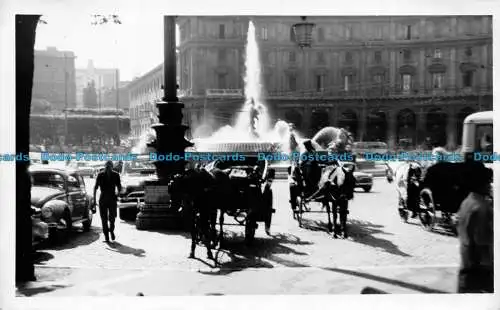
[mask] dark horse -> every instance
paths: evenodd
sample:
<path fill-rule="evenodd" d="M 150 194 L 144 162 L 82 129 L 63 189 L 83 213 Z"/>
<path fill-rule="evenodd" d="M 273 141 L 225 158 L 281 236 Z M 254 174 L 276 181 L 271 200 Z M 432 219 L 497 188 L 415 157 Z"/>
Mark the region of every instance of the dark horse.
<path fill-rule="evenodd" d="M 218 209 L 221 211 L 219 220 L 220 226 L 219 237 L 219 241 L 222 242 L 223 232 L 222 228 L 224 212 L 229 208 L 234 199 L 229 177 L 225 172 L 219 169 L 215 168 L 209 172 L 203 168 L 187 169 L 183 174 L 174 176 L 169 186 L 169 191 L 172 198 L 172 202 L 189 209 L 188 211 L 191 216 L 191 234 L 192 240 L 191 249 L 189 257 L 194 259 L 195 255 L 196 244 L 199 240 L 204 243 L 207 249 L 207 257 L 213 260 L 211 249 L 217 245 L 217 235 L 216 226 Z"/>
<path fill-rule="evenodd" d="M 354 169 L 354 164 L 351 168 L 335 161 L 335 163 L 327 165 L 320 169 L 319 167 L 321 176 L 316 190 L 311 196 L 305 197 L 305 202 L 312 201 L 317 201 L 322 203 L 323 207 L 326 207 L 328 219 L 328 226 L 329 232 L 334 232 L 334 237 L 337 238 L 339 234 L 342 234 L 345 239 L 348 236 L 347 229 L 348 202 L 353 198 L 355 183 L 355 179 L 353 175 Z M 333 218 L 333 225 L 330 216 L 331 211 Z M 337 220 L 338 216 L 341 219 L 339 224 Z"/>

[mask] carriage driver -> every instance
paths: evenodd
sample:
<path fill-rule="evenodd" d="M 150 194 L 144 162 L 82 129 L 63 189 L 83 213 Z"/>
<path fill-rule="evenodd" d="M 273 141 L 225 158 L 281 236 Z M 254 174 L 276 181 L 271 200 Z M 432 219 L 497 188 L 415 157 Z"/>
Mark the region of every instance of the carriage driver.
<path fill-rule="evenodd" d="M 301 156 L 299 163 L 300 169 L 304 177 L 305 185 L 305 189 L 306 195 L 310 195 L 316 191 L 317 187 L 316 185 L 319 180 L 320 174 L 321 173 L 320 168 L 317 162 L 314 158 L 316 151 L 313 145 L 311 140 L 307 140 L 303 143 L 306 150 Z"/>

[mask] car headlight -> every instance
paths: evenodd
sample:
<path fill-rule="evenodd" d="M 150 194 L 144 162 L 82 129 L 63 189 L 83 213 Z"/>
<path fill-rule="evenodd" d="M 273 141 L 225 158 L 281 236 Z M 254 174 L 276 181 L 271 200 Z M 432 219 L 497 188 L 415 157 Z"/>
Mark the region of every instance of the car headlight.
<path fill-rule="evenodd" d="M 53 212 L 52 208 L 48 207 L 45 207 L 44 209 L 43 207 L 41 213 L 43 218 L 50 218 L 52 216 Z"/>

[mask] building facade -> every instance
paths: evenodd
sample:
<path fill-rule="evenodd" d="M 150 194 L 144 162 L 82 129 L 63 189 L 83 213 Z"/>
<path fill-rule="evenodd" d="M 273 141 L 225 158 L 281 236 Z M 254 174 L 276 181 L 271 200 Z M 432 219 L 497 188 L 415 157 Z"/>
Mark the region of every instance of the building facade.
<path fill-rule="evenodd" d="M 492 16 L 448 16 L 308 17 L 308 21 L 315 23 L 312 47 L 300 49 L 295 41 L 292 25 L 300 21 L 299 17 L 259 17 L 251 17 L 256 29 L 266 106 L 275 120 L 281 119 L 293 123 L 298 130 L 308 137 L 327 125 L 347 128 L 361 141 L 385 141 L 392 147 L 404 142 L 415 146 L 426 141 L 454 148 L 460 144 L 462 121 L 468 115 L 479 110 L 492 110 L 492 81 Z M 179 48 L 179 69 L 180 88 L 188 95 L 182 99 L 186 105 L 184 121 L 194 129 L 209 121 L 219 127 L 230 121 L 243 104 L 245 46 L 249 17 L 205 16 L 201 17 L 178 17 L 181 37 Z"/>
<path fill-rule="evenodd" d="M 111 92 L 116 92 L 116 85 L 119 85 L 120 81 L 119 69 L 111 68 L 96 68 L 92 60 L 88 60 L 87 68 L 83 69 L 76 69 L 76 91 L 77 107 L 94 108 L 93 106 L 84 106 L 84 90 L 93 82 L 95 86 L 97 98 L 97 108 L 112 108 L 116 107 L 116 103 L 112 103 L 105 101 L 105 97 L 109 97 Z M 106 106 L 106 103 L 110 103 L 110 106 Z M 124 106 L 120 103 L 120 107 Z"/>
<path fill-rule="evenodd" d="M 131 138 L 132 141 L 137 141 L 147 132 L 148 132 L 153 124 L 158 122 L 158 112 L 155 103 L 163 98 L 163 85 L 164 81 L 163 70 L 163 63 L 162 63 L 143 75 L 134 79 L 126 85 L 124 95 L 128 97 L 130 122 Z M 179 57 L 177 57 L 177 72 L 178 74 L 177 83 L 180 84 L 179 75 Z M 184 97 L 185 95 L 183 91 L 178 91 L 178 97 Z M 122 93 L 120 93 L 120 97 L 122 97 Z"/>
<path fill-rule="evenodd" d="M 33 85 L 33 100 L 44 100 L 50 103 L 51 110 L 58 110 L 62 111 L 65 108 L 72 108 L 76 107 L 75 63 L 75 56 L 73 52 L 69 51 L 60 51 L 53 47 L 49 47 L 45 50 L 36 50 L 35 53 Z"/>

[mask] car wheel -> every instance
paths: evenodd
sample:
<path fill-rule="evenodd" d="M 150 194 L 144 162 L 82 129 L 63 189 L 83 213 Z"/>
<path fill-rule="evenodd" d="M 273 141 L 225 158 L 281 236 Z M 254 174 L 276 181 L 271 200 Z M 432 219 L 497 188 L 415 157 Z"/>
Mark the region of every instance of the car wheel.
<path fill-rule="evenodd" d="M 370 192 L 372 188 L 372 186 L 364 186 L 363 189 L 365 192 Z"/>
<path fill-rule="evenodd" d="M 93 212 L 92 210 L 89 206 L 87 209 L 87 217 L 86 221 L 83 222 L 83 228 L 85 232 L 91 231 L 90 230 L 92 224 L 93 214 Z"/>

